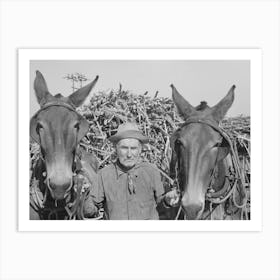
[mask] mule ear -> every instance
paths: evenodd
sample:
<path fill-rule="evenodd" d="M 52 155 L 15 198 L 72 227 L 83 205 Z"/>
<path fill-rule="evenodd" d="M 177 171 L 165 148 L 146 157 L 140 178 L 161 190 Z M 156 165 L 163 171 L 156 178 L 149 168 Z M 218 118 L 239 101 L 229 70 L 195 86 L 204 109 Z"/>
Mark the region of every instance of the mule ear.
<path fill-rule="evenodd" d="M 176 177 L 176 167 L 178 158 L 176 153 L 173 149 L 172 151 L 171 160 L 170 159 L 169 170 L 169 174 L 170 178 L 174 179 L 175 181 Z"/>
<path fill-rule="evenodd" d="M 69 98 L 71 102 L 75 107 L 79 107 L 85 100 L 96 83 L 99 77 L 100 76 L 96 76 L 95 80 L 71 94 L 68 98 Z"/>
<path fill-rule="evenodd" d="M 85 136 L 89 129 L 89 123 L 85 118 L 81 117 L 80 119 L 79 132 L 78 130 L 77 142 L 79 143 L 84 136 Z"/>
<path fill-rule="evenodd" d="M 30 135 L 33 140 L 40 144 L 40 139 L 38 134 L 36 130 L 37 125 L 37 121 L 36 116 L 33 116 L 30 121 Z"/>
<path fill-rule="evenodd" d="M 212 117 L 218 122 L 220 122 L 224 117 L 231 106 L 234 100 L 234 90 L 236 86 L 234 85 L 233 85 L 225 97 L 219 102 L 214 106 L 211 109 L 212 112 L 211 113 Z"/>
<path fill-rule="evenodd" d="M 172 179 L 175 179 L 176 177 L 176 166 L 178 157 L 177 156 L 175 149 L 175 142 L 177 138 L 177 131 L 176 131 L 171 135 L 170 140 L 170 145 L 172 153 L 171 155 L 171 159 L 169 165 L 169 174 Z"/>
<path fill-rule="evenodd" d="M 34 81 L 34 89 L 36 94 L 37 100 L 41 107 L 45 104 L 48 98 L 48 97 L 53 96 L 49 93 L 46 82 L 41 72 L 37 70 L 36 73 L 36 77 Z"/>
<path fill-rule="evenodd" d="M 180 115 L 185 119 L 189 118 L 188 117 L 196 112 L 195 108 L 184 99 L 184 98 L 177 90 L 174 86 L 175 85 L 171 84 L 172 92 L 172 98 L 177 108 Z"/>

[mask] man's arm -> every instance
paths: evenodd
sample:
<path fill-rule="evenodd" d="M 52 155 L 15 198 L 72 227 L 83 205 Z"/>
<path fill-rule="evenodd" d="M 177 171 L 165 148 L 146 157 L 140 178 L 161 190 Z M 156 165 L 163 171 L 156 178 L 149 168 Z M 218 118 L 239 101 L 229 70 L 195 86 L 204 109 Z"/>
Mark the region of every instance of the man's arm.
<path fill-rule="evenodd" d="M 95 184 L 93 182 L 90 186 L 90 191 L 88 196 L 84 203 L 84 208 L 83 206 L 84 212 L 84 216 L 88 218 L 93 217 L 98 211 L 105 198 L 104 195 L 104 189 L 102 181 L 101 174 L 98 174 L 97 181 Z"/>
<path fill-rule="evenodd" d="M 163 185 L 161 180 L 161 176 L 159 171 L 158 171 L 155 166 L 154 171 L 154 176 L 153 174 L 154 182 L 154 189 L 156 201 L 158 205 L 160 204 L 164 206 L 166 208 L 168 208 L 179 205 L 178 204 L 180 199 L 180 195 L 177 190 L 172 190 L 166 193 L 165 193 Z"/>
<path fill-rule="evenodd" d="M 153 188 L 156 201 L 157 205 L 158 204 L 164 203 L 164 196 L 165 192 L 162 181 L 161 180 L 161 176 L 159 171 L 156 166 L 152 165 L 152 168 L 149 170 L 152 172 L 153 184 Z"/>

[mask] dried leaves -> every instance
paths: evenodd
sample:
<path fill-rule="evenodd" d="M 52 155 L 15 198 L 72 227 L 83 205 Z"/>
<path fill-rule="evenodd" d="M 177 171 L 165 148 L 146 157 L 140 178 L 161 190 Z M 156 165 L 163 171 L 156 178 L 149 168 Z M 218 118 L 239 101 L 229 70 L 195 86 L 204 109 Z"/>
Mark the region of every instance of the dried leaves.
<path fill-rule="evenodd" d="M 153 98 L 146 94 L 136 95 L 124 90 L 120 86 L 119 90 L 106 92 L 99 92 L 94 95 L 88 105 L 84 105 L 77 111 L 86 118 L 90 123 L 90 128 L 86 136 L 82 140 L 80 145 L 97 157 L 101 168 L 111 162 L 115 157 L 114 148 L 107 138 L 116 133 L 118 126 L 122 123 L 128 120 L 134 120 L 142 130 L 151 140 L 149 145 L 145 145 L 142 155 L 143 159 L 155 164 L 162 172 L 164 176 L 168 181 L 169 164 L 171 157 L 171 151 L 169 139 L 170 135 L 177 129 L 182 120 L 176 112 L 173 101 L 169 98 L 158 97 L 158 92 Z M 250 169 L 250 117 L 239 116 L 235 118 L 229 118 L 222 121 L 221 125 L 233 138 L 236 144 L 240 157 L 244 158 L 244 168 Z M 38 147 L 32 143 L 30 153 L 32 156 L 32 162 L 37 159 L 38 151 Z"/>
<path fill-rule="evenodd" d="M 170 135 L 174 132 L 183 121 L 178 115 L 173 102 L 170 98 L 156 97 L 153 98 L 145 94 L 139 95 L 135 95 L 128 91 L 125 91 L 120 88 L 118 91 L 100 92 L 94 95 L 89 104 L 79 109 L 79 112 L 87 118 L 91 124 L 90 130 L 86 137 L 82 140 L 81 145 L 96 155 L 100 162 L 101 168 L 112 161 L 115 157 L 114 150 L 111 143 L 106 139 L 116 132 L 119 125 L 128 120 L 134 120 L 142 130 L 144 134 L 150 138 L 150 144 L 145 146 L 142 155 L 143 159 L 155 164 L 165 175 L 169 174 L 169 164 L 171 157 L 171 151 L 169 139 Z M 222 121 L 221 126 L 231 135 L 235 142 L 240 156 L 245 157 L 248 167 L 250 159 L 250 117 L 239 116 L 234 118 L 229 118 Z M 164 176 L 169 181 L 168 176 Z"/>

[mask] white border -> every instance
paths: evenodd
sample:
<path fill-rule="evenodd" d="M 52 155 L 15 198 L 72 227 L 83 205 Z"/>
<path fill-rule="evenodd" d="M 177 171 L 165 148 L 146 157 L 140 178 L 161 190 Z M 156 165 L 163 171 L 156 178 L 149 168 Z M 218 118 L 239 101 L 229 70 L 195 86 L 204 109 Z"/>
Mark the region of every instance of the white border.
<path fill-rule="evenodd" d="M 262 94 L 261 49 L 20 49 L 18 52 L 19 106 L 18 122 L 19 134 L 18 148 L 19 154 L 18 168 L 19 172 L 18 187 L 19 196 L 18 219 L 18 230 L 21 231 L 260 231 L 262 227 L 262 205 L 261 201 L 262 185 L 262 160 L 260 152 L 262 149 L 262 113 Z M 251 66 L 251 83 L 250 87 L 251 91 L 251 110 L 251 186 L 251 220 L 247 221 L 96 221 L 92 220 L 80 221 L 29 221 L 29 117 L 30 73 L 29 69 L 30 65 L 30 60 L 114 60 L 112 59 L 125 60 L 231 60 L 250 60 Z"/>

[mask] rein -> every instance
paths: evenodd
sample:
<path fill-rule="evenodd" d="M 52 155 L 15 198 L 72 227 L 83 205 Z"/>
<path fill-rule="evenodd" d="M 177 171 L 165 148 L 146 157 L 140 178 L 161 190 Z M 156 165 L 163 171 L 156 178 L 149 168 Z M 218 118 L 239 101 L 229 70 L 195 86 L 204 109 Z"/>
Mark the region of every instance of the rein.
<path fill-rule="evenodd" d="M 227 170 L 225 176 L 225 181 L 221 190 L 216 191 L 212 188 L 215 182 L 215 178 L 218 170 L 218 154 L 216 159 L 214 168 L 212 172 L 209 185 L 207 191 L 205 199 L 209 202 L 210 206 L 210 211 L 204 219 L 207 219 L 210 215 L 212 218 L 212 214 L 217 206 L 226 201 L 232 196 L 234 206 L 241 210 L 241 219 L 243 219 L 243 215 L 245 215 L 245 219 L 248 219 L 247 206 L 248 197 L 245 186 L 246 185 L 241 171 L 237 150 L 235 143 L 233 143 L 228 134 L 221 128 L 210 120 L 206 119 L 190 118 L 180 127 L 184 127 L 192 123 L 198 123 L 205 124 L 209 126 L 219 133 L 228 144 L 233 165 L 233 170 Z M 171 166 L 175 173 L 176 189 L 180 192 L 182 197 L 182 192 L 179 187 L 178 178 L 179 169 L 178 165 L 177 156 L 174 168 Z M 238 204 L 235 198 L 238 190 L 238 184 L 245 195 L 245 197 L 242 204 Z M 182 211 L 182 206 L 180 206 L 175 219 L 178 220 Z M 184 219 L 186 219 L 186 215 L 184 212 Z M 180 130 L 179 128 L 176 132 Z"/>

